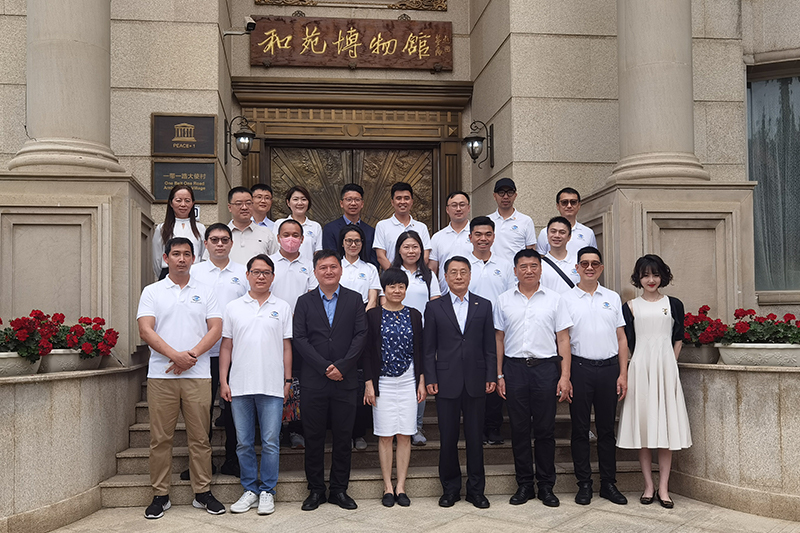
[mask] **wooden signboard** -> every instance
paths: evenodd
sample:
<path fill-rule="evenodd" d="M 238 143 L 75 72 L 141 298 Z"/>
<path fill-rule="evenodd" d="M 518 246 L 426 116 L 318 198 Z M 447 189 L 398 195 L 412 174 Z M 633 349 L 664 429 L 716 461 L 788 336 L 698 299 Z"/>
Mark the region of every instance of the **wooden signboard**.
<path fill-rule="evenodd" d="M 452 22 L 400 20 L 352 19 L 278 17 L 254 17 L 257 27 L 251 34 L 251 65 L 276 66 L 371 68 L 398 69 L 420 69 L 438 71 L 449 71 L 453 69 Z"/>
<path fill-rule="evenodd" d="M 216 157 L 216 115 L 170 115 L 153 113 L 151 118 L 152 140 L 152 155 L 157 156 L 182 157 Z"/>
<path fill-rule="evenodd" d="M 191 162 L 154 161 L 152 168 L 153 194 L 157 203 L 165 203 L 168 199 L 170 190 L 176 185 L 188 185 L 193 189 L 196 203 L 216 203 L 215 172 L 215 161 Z"/>

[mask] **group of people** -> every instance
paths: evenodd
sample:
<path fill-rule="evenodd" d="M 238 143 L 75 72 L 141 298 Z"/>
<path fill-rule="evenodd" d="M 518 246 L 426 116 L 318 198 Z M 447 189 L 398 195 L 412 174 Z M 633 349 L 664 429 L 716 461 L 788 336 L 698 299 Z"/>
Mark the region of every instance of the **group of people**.
<path fill-rule="evenodd" d="M 616 487 L 616 447 L 638 449 L 645 485 L 640 501 L 673 507 L 668 490 L 671 452 L 692 445 L 677 365 L 683 334 L 683 305 L 659 291 L 673 279 L 669 267 L 656 255 L 638 259 L 631 280 L 643 295 L 623 305 L 618 294 L 598 284 L 604 264 L 592 230 L 576 221 L 581 195 L 573 188 L 564 188 L 555 196 L 558 213 L 537 236 L 532 219 L 515 209 L 516 184 L 507 177 L 494 183 L 495 213 L 470 219 L 470 198 L 466 192 L 451 192 L 445 202 L 450 225 L 431 236 L 425 224 L 412 218 L 413 188 L 401 181 L 390 188 L 394 215 L 372 227 L 361 220 L 365 191 L 352 183 L 341 190 L 342 217 L 322 226 L 307 217 L 312 195 L 302 186 L 291 187 L 284 197 L 292 215 L 274 222 L 268 219 L 273 193 L 268 185 L 232 188 L 227 198 L 232 221 L 204 227 L 195 219 L 193 191 L 178 185 L 170 193 L 165 221 L 154 234 L 154 270 L 161 280 L 144 288 L 137 313 L 141 338 L 149 345 L 148 396 L 151 429 L 150 474 L 154 497 L 144 516 L 159 519 L 168 508 L 173 434 L 179 413 L 183 413 L 189 445 L 189 470 L 181 475 L 191 480 L 195 506 L 217 515 L 227 510 L 209 491 L 212 472 L 210 439 L 214 397 L 219 387 L 226 435 L 226 456 L 221 472 L 240 476 L 243 493 L 230 511 L 274 513 L 281 430 L 285 423 L 291 446 L 305 448 L 305 470 L 309 493 L 301 508 L 310 511 L 327 501 L 352 510 L 358 505 L 347 493 L 352 449 L 366 449 L 365 433 L 371 415 L 384 484 L 382 505 L 410 506 L 406 483 L 412 445 L 425 445 L 422 417 L 427 395 L 435 395 L 440 435 L 439 477 L 443 488 L 439 506 L 451 507 L 461 498 L 462 479 L 457 447 L 462 425 L 466 448 L 466 499 L 476 507 L 487 508 L 482 444 L 502 444 L 503 404 L 508 411 L 517 488 L 509 501 L 516 506 L 536 497 L 555 508 L 555 427 L 557 402 L 569 402 L 572 425 L 571 449 L 578 486 L 575 502 L 589 505 L 593 495 L 590 461 L 590 419 L 594 408 L 600 476 L 600 496 L 620 505 L 628 502 Z M 329 487 L 324 480 L 325 436 L 329 427 L 333 435 Z M 651 466 L 651 450 L 658 449 L 659 484 L 653 485 Z M 255 450 L 258 430 L 261 444 L 260 469 Z M 623 401 L 616 432 L 617 403 Z"/>

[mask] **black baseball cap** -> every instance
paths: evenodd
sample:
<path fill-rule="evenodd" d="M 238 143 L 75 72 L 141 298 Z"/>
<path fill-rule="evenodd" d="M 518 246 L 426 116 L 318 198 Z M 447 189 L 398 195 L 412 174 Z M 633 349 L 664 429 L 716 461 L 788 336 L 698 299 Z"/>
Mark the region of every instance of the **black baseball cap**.
<path fill-rule="evenodd" d="M 495 183 L 494 190 L 495 193 L 504 188 L 512 189 L 513 191 L 517 191 L 515 184 L 513 180 L 509 178 L 501 178 Z"/>

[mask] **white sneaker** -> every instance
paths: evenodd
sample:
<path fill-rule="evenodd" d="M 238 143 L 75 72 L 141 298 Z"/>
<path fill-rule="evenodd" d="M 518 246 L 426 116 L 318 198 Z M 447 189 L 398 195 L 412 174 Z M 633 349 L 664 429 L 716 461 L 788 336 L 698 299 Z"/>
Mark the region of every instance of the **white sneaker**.
<path fill-rule="evenodd" d="M 260 494 L 257 513 L 260 515 L 267 515 L 271 514 L 275 511 L 274 496 L 270 493 L 263 490 Z"/>
<path fill-rule="evenodd" d="M 419 428 L 415 434 L 411 438 L 411 444 L 415 446 L 423 446 L 427 444 L 427 440 L 422 429 L 423 428 Z"/>
<path fill-rule="evenodd" d="M 238 501 L 231 505 L 230 509 L 232 513 L 243 513 L 248 511 L 252 508 L 259 506 L 259 496 L 251 491 L 245 491 Z"/>

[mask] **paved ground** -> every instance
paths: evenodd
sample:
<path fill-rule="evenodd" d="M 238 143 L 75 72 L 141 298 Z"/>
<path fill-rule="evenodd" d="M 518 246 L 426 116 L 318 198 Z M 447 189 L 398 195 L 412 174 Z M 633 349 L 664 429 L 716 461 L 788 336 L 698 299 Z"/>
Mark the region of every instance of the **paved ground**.
<path fill-rule="evenodd" d="M 435 531 L 459 533 L 488 532 L 504 533 L 553 531 L 572 532 L 649 532 L 800 533 L 800 523 L 755 516 L 711 505 L 675 495 L 675 508 L 671 510 L 662 509 L 657 502 L 649 506 L 638 504 L 638 494 L 627 493 L 630 503 L 625 506 L 618 506 L 596 497 L 589 506 L 575 505 L 572 495 L 560 495 L 563 504 L 557 509 L 546 508 L 537 500 L 521 506 L 508 505 L 508 496 L 489 496 L 492 508 L 480 511 L 462 500 L 449 510 L 438 507 L 436 498 L 416 498 L 410 508 L 384 508 L 378 500 L 358 500 L 358 510 L 347 511 L 326 503 L 314 512 L 301 512 L 299 503 L 277 503 L 275 514 L 268 516 L 259 516 L 254 509 L 245 514 L 214 516 L 190 506 L 176 506 L 166 512 L 162 519 L 146 520 L 143 516 L 144 508 L 126 508 L 104 509 L 57 532 L 101 532 L 218 533 L 284 531 L 293 533 L 302 531 L 345 532 L 414 532 Z"/>

